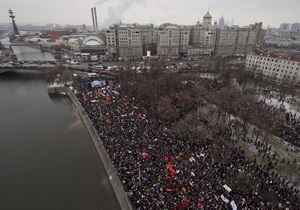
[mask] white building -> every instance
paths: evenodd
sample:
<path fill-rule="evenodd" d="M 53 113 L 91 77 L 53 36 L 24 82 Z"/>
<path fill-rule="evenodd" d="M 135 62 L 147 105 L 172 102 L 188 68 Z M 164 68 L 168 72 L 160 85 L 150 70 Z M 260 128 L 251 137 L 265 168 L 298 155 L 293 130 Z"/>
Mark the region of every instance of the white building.
<path fill-rule="evenodd" d="M 217 26 L 216 23 L 213 27 L 211 24 L 211 16 L 208 11 L 203 18 L 203 22 L 202 24 L 198 22 L 195 26 L 192 27 L 191 32 L 190 41 L 190 45 L 194 47 L 204 48 L 206 49 L 211 48 L 211 54 L 216 55 L 229 56 L 237 54 L 246 54 L 251 51 L 254 46 L 258 44 L 262 44 L 264 36 L 264 30 L 262 30 L 262 23 L 256 23 L 247 27 L 243 27 L 233 26 L 231 27 L 225 26 L 221 23 L 222 27 Z M 222 22 L 224 19 L 222 16 Z"/>
<path fill-rule="evenodd" d="M 158 55 L 179 56 L 181 52 L 186 54 L 186 52 L 189 42 L 190 30 L 186 27 L 179 26 L 174 24 L 167 23 L 160 25 L 158 35 L 159 33 L 159 41 L 157 47 L 157 49 Z"/>
<path fill-rule="evenodd" d="M 130 59 L 140 58 L 146 55 L 148 50 L 153 54 L 157 54 L 157 44 L 159 41 L 158 28 L 156 28 L 151 24 L 147 25 L 131 24 L 127 24 L 117 23 L 112 26 L 106 30 L 106 40 L 107 44 L 108 54 L 115 58 Z"/>
<path fill-rule="evenodd" d="M 237 54 L 246 54 L 251 51 L 254 46 L 262 44 L 264 36 L 264 30 L 262 30 L 262 23 L 256 23 L 247 27 L 231 26 L 233 27 L 223 26 L 224 19 L 222 15 L 220 22 L 220 27 L 218 27 L 216 22 L 212 26 L 212 16 L 208 11 L 203 17 L 203 21 L 201 24 L 198 20 L 197 24 L 191 27 L 184 26 L 168 23 L 163 24 L 157 28 L 152 25 L 125 24 L 119 23 L 112 25 L 106 32 L 106 39 L 108 54 L 115 58 L 139 58 L 147 55 L 147 51 L 154 55 L 162 56 L 163 55 L 180 57 L 179 56 L 185 57 L 191 55 L 196 56 L 205 56 L 218 55 L 229 56 Z"/>
<path fill-rule="evenodd" d="M 263 74 L 266 78 L 280 82 L 285 82 L 289 81 L 293 83 L 300 83 L 300 56 L 298 55 L 279 54 L 275 52 L 260 50 L 256 49 L 256 50 L 248 54 L 247 57 L 245 67 L 247 70 L 251 70 L 257 73 Z"/>

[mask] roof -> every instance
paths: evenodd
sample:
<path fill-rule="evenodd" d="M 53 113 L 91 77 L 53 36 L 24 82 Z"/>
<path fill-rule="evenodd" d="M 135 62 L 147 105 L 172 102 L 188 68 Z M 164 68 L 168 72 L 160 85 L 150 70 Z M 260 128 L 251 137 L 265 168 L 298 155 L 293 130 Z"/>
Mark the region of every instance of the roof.
<path fill-rule="evenodd" d="M 269 51 L 260 49 L 256 49 L 252 52 L 248 54 L 253 55 L 265 57 L 268 57 L 278 59 L 293 61 L 300 62 L 300 55 L 296 54 L 276 53 L 278 52 Z"/>
<path fill-rule="evenodd" d="M 209 10 L 204 16 L 203 18 L 212 18 L 211 13 L 210 15 Z"/>
<path fill-rule="evenodd" d="M 105 46 L 105 44 L 103 40 L 100 37 L 96 36 L 92 36 L 94 35 L 86 37 L 85 37 L 82 42 L 83 45 L 91 47 L 92 46 Z"/>

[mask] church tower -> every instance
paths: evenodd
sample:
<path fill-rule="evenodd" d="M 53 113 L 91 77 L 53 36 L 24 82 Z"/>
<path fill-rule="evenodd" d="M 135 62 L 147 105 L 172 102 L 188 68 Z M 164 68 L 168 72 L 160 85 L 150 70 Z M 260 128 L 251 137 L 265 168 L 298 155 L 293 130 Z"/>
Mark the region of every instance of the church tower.
<path fill-rule="evenodd" d="M 210 26 L 212 23 L 212 17 L 210 13 L 209 12 L 209 11 L 204 15 L 203 20 L 203 25 L 208 26 Z"/>

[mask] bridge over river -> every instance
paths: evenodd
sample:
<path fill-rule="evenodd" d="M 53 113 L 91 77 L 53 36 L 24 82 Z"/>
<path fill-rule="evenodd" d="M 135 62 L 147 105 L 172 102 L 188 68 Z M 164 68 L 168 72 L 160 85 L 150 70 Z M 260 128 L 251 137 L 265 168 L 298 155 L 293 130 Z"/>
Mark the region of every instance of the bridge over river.
<path fill-rule="evenodd" d="M 41 61 L 39 62 L 46 61 L 56 61 L 52 53 L 48 52 L 43 52 L 42 50 L 42 46 L 38 44 L 18 43 L 14 43 L 10 44 L 10 47 L 15 56 L 18 61 Z"/>

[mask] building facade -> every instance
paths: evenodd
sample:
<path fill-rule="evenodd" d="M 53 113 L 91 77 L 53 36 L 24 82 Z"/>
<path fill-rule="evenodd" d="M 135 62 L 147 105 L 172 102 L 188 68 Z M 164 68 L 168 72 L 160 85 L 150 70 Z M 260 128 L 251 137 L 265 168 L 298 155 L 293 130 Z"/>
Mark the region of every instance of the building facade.
<path fill-rule="evenodd" d="M 245 55 L 249 52 L 251 52 L 254 46 L 262 43 L 262 37 L 264 37 L 262 31 L 262 23 L 256 23 L 256 24 L 241 28 L 241 27 L 236 26 L 232 27 L 218 28 L 217 31 L 217 37 L 214 52 L 215 55 L 220 55 L 227 56 L 239 54 L 245 54 Z"/>
<path fill-rule="evenodd" d="M 186 53 L 189 42 L 190 30 L 186 27 L 180 26 L 173 24 L 168 23 L 161 25 L 159 28 L 158 35 L 159 37 L 157 47 L 157 51 L 158 55 L 163 56 L 161 55 L 176 56 L 185 55 Z"/>
<path fill-rule="evenodd" d="M 131 24 L 127 24 L 117 23 L 110 27 L 106 32 L 106 39 L 108 52 L 111 56 L 115 58 L 128 59 L 134 59 L 139 58 L 146 55 L 148 50 L 153 54 L 157 54 L 157 45 L 159 37 L 158 34 L 158 28 L 155 28 L 152 24 L 146 25 Z"/>
<path fill-rule="evenodd" d="M 206 49 L 211 48 L 211 54 L 216 56 L 220 55 L 225 56 L 229 56 L 237 54 L 246 54 L 252 50 L 255 45 L 260 45 L 263 43 L 265 32 L 262 28 L 262 23 L 256 23 L 247 27 L 242 27 L 234 26 L 230 27 L 226 26 L 223 26 L 224 18 L 222 15 L 222 23 L 218 24 L 211 25 L 211 16 L 208 12 L 203 18 L 203 23 L 196 22 L 198 23 L 191 28 L 190 45 L 194 47 L 197 47 Z"/>
<path fill-rule="evenodd" d="M 147 52 L 151 52 L 151 55 L 156 55 L 160 56 L 164 55 L 173 57 L 202 56 L 231 56 L 237 54 L 246 54 L 252 50 L 252 48 L 263 43 L 265 32 L 262 28 L 262 23 L 256 23 L 247 27 L 230 26 L 224 26 L 224 17 L 222 16 L 219 26 L 216 22 L 212 26 L 212 16 L 208 11 L 203 17 L 202 24 L 198 21 L 196 25 L 188 27 L 169 23 L 162 24 L 158 27 L 155 27 L 151 24 L 147 25 L 129 24 L 125 24 L 119 23 L 115 24 L 106 30 L 106 41 L 108 54 L 115 58 L 131 58 L 129 59 L 139 58 L 147 55 Z"/>
<path fill-rule="evenodd" d="M 248 54 L 245 65 L 245 69 L 250 70 L 263 75 L 267 78 L 279 82 L 291 82 L 295 84 L 299 84 L 300 80 L 300 56 L 298 55 L 279 54 L 275 52 L 267 51 L 257 49 L 252 52 Z"/>

